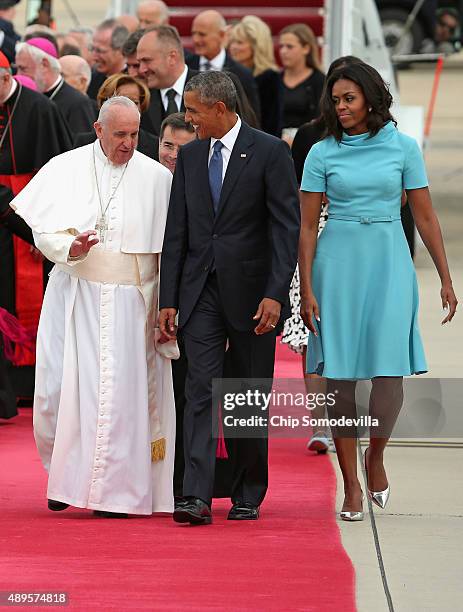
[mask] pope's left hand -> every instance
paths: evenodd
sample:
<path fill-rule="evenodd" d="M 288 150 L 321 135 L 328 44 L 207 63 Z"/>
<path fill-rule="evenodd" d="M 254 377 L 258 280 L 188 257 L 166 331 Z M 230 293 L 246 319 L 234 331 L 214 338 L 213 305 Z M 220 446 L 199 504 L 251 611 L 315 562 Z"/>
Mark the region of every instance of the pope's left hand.
<path fill-rule="evenodd" d="M 269 298 L 264 298 L 260 303 L 257 311 L 253 319 L 255 320 L 259 320 L 259 323 L 253 331 L 258 335 L 262 335 L 271 331 L 274 330 L 279 320 L 281 312 L 281 304 L 276 300 Z"/>

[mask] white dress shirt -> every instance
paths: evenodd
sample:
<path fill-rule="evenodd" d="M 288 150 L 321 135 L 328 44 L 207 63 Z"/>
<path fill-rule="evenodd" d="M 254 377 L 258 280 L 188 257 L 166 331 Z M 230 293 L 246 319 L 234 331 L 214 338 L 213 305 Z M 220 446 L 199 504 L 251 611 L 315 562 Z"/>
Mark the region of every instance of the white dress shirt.
<path fill-rule="evenodd" d="M 210 70 L 222 71 L 225 63 L 226 57 L 226 53 L 224 49 L 222 49 L 219 54 L 210 60 L 203 56 L 200 56 L 199 71 L 206 71 L 206 65 L 210 63 Z"/>
<path fill-rule="evenodd" d="M 224 179 L 232 151 L 239 133 L 241 126 L 241 118 L 237 115 L 237 120 L 234 126 L 224 136 L 219 139 L 211 138 L 210 148 L 208 162 L 209 163 L 212 157 L 214 144 L 219 140 L 222 142 L 223 146 L 221 150 L 223 163 L 222 180 L 222 184 Z"/>
<path fill-rule="evenodd" d="M 165 112 L 166 110 L 167 112 L 168 102 L 167 92 L 174 88 L 176 94 L 175 99 L 179 112 L 181 109 L 182 100 L 188 69 L 186 64 L 182 73 L 175 83 L 170 87 L 165 88 L 160 90 L 161 97 Z"/>

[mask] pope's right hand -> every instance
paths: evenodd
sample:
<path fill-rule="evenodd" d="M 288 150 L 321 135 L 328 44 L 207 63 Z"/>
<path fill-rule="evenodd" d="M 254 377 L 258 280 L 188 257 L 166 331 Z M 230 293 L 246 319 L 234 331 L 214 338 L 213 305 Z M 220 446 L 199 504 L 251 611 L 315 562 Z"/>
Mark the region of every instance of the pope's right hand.
<path fill-rule="evenodd" d="M 96 245 L 99 241 L 96 230 L 89 230 L 77 235 L 71 245 L 69 253 L 70 257 L 79 257 L 88 253 L 91 248 Z"/>
<path fill-rule="evenodd" d="M 174 308 L 163 308 L 159 310 L 158 325 L 160 331 L 162 335 L 161 343 L 166 341 L 175 339 L 177 333 L 176 329 L 175 320 L 177 314 L 177 310 Z"/>

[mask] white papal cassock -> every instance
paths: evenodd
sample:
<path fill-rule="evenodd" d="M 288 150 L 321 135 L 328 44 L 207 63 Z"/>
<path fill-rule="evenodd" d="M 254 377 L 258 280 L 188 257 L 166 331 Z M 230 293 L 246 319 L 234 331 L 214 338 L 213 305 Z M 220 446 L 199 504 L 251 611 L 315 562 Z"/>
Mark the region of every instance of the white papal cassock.
<path fill-rule="evenodd" d="M 87 256 L 76 262 L 68 263 L 69 248 L 76 234 L 95 227 L 99 206 L 93 163 L 93 154 L 104 207 L 120 179 L 124 167 L 110 164 L 98 142 L 56 157 L 47 164 L 11 204 L 33 229 L 37 247 L 56 264 L 51 273 L 45 296 L 38 330 L 36 382 L 34 402 L 34 432 L 41 459 L 49 474 L 47 498 L 81 507 L 122 513 L 143 514 L 174 511 L 172 486 L 175 433 L 175 410 L 169 357 L 178 357 L 176 346 L 155 344 L 159 260 L 170 191 L 171 173 L 161 165 L 135 151 L 107 212 L 109 228 L 103 242 L 92 248 Z M 161 437 L 167 441 L 164 460 L 151 461 L 151 443 Z"/>

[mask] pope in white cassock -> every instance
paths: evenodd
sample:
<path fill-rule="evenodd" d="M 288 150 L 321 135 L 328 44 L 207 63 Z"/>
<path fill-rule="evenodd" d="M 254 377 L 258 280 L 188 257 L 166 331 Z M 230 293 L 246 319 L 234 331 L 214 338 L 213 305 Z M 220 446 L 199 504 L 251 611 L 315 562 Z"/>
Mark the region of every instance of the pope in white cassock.
<path fill-rule="evenodd" d="M 42 461 L 49 474 L 47 491 L 50 510 L 64 510 L 68 505 L 92 509 L 102 516 L 120 516 L 174 511 L 172 485 L 175 437 L 175 412 L 170 359 L 179 357 L 176 343 L 161 343 L 156 326 L 159 259 L 162 246 L 172 175 L 165 167 L 136 151 L 140 117 L 136 105 L 126 97 L 114 97 L 103 104 L 95 128 L 98 138 L 94 143 L 55 157 L 46 164 L 10 205 L 32 228 L 36 245 L 48 259 L 55 262 L 46 291 L 38 330 L 36 381 L 34 401 L 34 434 Z"/>

